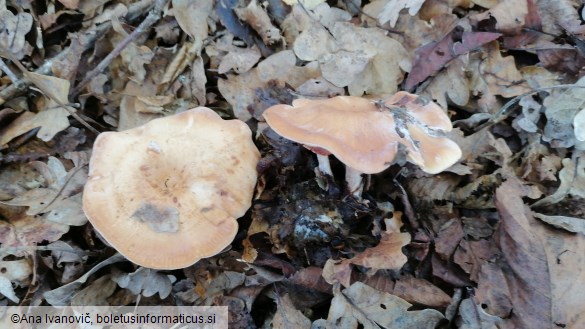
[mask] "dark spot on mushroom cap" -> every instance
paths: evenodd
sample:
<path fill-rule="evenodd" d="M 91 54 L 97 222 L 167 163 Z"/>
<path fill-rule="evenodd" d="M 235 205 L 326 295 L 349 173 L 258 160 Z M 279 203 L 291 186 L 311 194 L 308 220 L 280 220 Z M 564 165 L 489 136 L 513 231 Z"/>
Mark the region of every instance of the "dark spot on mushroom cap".
<path fill-rule="evenodd" d="M 231 156 L 231 158 L 233 161 L 234 165 L 236 165 L 240 163 L 240 161 L 237 157 L 233 156 Z"/>
<path fill-rule="evenodd" d="M 214 209 L 214 207 L 206 207 L 202 208 L 200 212 L 203 213 L 209 212 L 210 211 Z"/>
<path fill-rule="evenodd" d="M 160 208 L 153 204 L 148 202 L 142 202 L 138 209 L 132 214 L 131 219 L 147 224 L 149 228 L 157 232 L 177 232 L 179 228 L 179 213 L 177 209 L 173 207 L 164 207 Z"/>

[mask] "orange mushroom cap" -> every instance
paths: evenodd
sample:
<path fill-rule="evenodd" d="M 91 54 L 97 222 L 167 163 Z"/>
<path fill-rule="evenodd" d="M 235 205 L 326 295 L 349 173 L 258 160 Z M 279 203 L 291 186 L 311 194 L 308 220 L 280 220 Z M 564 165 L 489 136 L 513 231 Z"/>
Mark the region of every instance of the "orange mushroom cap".
<path fill-rule="evenodd" d="M 420 166 L 423 171 L 436 174 L 454 164 L 461 157 L 461 151 L 457 144 L 440 135 L 444 132 L 453 129 L 449 118 L 439 106 L 432 102 L 425 102 L 417 96 L 406 92 L 400 92 L 384 102 L 375 102 L 361 97 L 341 96 L 323 100 L 298 99 L 293 101 L 292 106 L 282 104 L 273 106 L 266 110 L 263 115 L 269 126 L 282 136 L 311 148 L 322 148 L 336 156 L 341 162 L 354 169 L 367 174 L 378 173 L 388 168 L 395 159 L 399 144 L 403 144 L 407 150 L 407 159 Z"/>
<path fill-rule="evenodd" d="M 146 267 L 158 269 L 173 269 L 187 267 L 202 258 L 213 256 L 221 251 L 232 242 L 238 228 L 237 218 L 241 217 L 250 206 L 257 177 L 256 166 L 259 160 L 259 152 L 251 140 L 251 132 L 247 125 L 238 120 L 223 120 L 213 111 L 203 106 L 176 115 L 153 120 L 142 126 L 121 132 L 108 132 L 100 134 L 95 142 L 89 168 L 89 178 L 83 193 L 83 209 L 95 229 L 115 248 L 132 262 Z"/>

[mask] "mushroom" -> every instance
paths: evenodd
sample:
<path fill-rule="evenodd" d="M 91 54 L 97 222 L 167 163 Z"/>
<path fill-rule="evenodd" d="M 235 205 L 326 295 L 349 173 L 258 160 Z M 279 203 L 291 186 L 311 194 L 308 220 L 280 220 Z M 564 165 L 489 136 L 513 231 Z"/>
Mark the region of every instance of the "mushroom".
<path fill-rule="evenodd" d="M 237 218 L 241 217 L 250 206 L 257 177 L 256 168 L 260 155 L 251 138 L 251 130 L 240 120 L 224 120 L 209 108 L 199 107 L 175 115 L 153 120 L 140 127 L 120 132 L 108 132 L 100 134 L 95 142 L 89 166 L 89 177 L 83 193 L 83 209 L 91 223 L 106 241 L 132 262 L 145 267 L 156 269 L 175 269 L 190 266 L 202 258 L 213 256 L 221 251 L 233 241 L 238 229 Z"/>
<path fill-rule="evenodd" d="M 448 116 L 437 104 L 406 92 L 399 92 L 387 100 L 372 101 L 361 97 L 341 96 L 323 100 L 298 99 L 293 101 L 292 106 L 281 104 L 268 108 L 263 115 L 268 125 L 279 134 L 286 138 L 302 144 L 318 154 L 319 169 L 323 174 L 332 175 L 328 161 L 327 154 L 334 154 L 346 167 L 346 181 L 349 192 L 360 199 L 362 189 L 362 173 L 369 174 L 379 173 L 387 168 L 393 163 L 401 143 L 405 148 L 407 159 L 420 167 L 423 171 L 433 174 L 440 172 L 454 164 L 461 156 L 461 151 L 457 144 L 444 136 L 444 132 L 452 130 L 452 126 Z"/>

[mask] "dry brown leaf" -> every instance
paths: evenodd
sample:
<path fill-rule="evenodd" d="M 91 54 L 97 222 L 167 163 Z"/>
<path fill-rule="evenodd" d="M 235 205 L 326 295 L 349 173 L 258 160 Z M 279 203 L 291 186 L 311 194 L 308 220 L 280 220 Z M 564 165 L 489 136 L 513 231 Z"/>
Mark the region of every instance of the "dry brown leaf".
<path fill-rule="evenodd" d="M 280 40 L 281 38 L 280 31 L 272 23 L 270 18 L 266 12 L 265 9 L 258 5 L 257 0 L 251 0 L 247 7 L 243 8 L 235 8 L 234 11 L 241 20 L 247 23 L 259 34 L 266 45 L 271 45 Z"/>
<path fill-rule="evenodd" d="M 581 109 L 575 116 L 573 120 L 573 124 L 575 137 L 578 141 L 585 141 L 585 110 Z"/>
<path fill-rule="evenodd" d="M 312 10 L 319 5 L 325 2 L 325 0 L 309 0 L 307 1 L 302 1 L 303 6 L 307 9 L 310 10 Z M 296 4 L 300 1 L 296 0 L 283 0 L 283 2 L 291 6 Z"/>
<path fill-rule="evenodd" d="M 220 63 L 218 67 L 218 73 L 223 74 L 231 70 L 238 74 L 244 73 L 250 70 L 258 61 L 261 57 L 261 54 L 259 50 L 256 46 L 249 48 L 239 48 L 234 46 L 223 58 Z"/>
<path fill-rule="evenodd" d="M 57 241 L 61 236 L 69 231 L 69 226 L 49 221 L 41 217 L 34 217 L 23 214 L 10 220 L 10 222 L 0 221 L 0 243 L 3 248 L 7 248 L 14 247 L 15 249 L 8 252 L 17 256 L 24 256 L 27 252 L 28 248 L 33 247 L 42 242 L 50 242 Z"/>
<path fill-rule="evenodd" d="M 511 34 L 519 31 L 525 26 L 525 18 L 528 13 L 527 0 L 508 0 L 504 1 L 501 1 L 496 5 L 491 8 L 476 15 L 470 17 L 474 24 L 482 20 L 488 19 L 490 17 L 494 17 L 497 21 L 496 26 L 497 30 Z"/>
<path fill-rule="evenodd" d="M 352 24 L 338 21 L 333 23 L 327 31 L 321 24 L 313 24 L 295 40 L 293 49 L 299 58 L 305 60 L 319 60 L 323 77 L 338 87 L 348 87 L 350 95 L 359 96 L 365 93 L 376 95 L 388 95 L 397 91 L 398 84 L 402 81 L 404 72 L 410 70 L 410 62 L 409 55 L 399 42 L 387 36 L 382 30 L 375 28 L 361 28 Z"/>
<path fill-rule="evenodd" d="M 53 306 L 66 306 L 71 304 L 71 300 L 77 289 L 84 283 L 88 280 L 88 278 L 94 274 L 101 269 L 105 267 L 118 262 L 127 261 L 125 257 L 118 253 L 101 262 L 88 271 L 82 276 L 76 280 L 72 282 L 49 291 L 43 292 L 43 297 L 45 298 L 46 302 Z"/>
<path fill-rule="evenodd" d="M 425 91 L 430 93 L 431 97 L 436 100 L 439 105 L 444 108 L 448 108 L 448 100 L 458 105 L 462 106 L 468 103 L 470 96 L 470 88 L 468 79 L 466 75 L 466 64 L 462 55 L 455 59 L 442 71 L 431 80 Z"/>
<path fill-rule="evenodd" d="M 459 219 L 454 218 L 442 225 L 441 229 L 438 233 L 438 235 L 435 239 L 435 249 L 437 253 L 441 258 L 445 260 L 449 260 L 455 251 L 460 242 L 464 236 L 463 228 Z"/>
<path fill-rule="evenodd" d="M 402 251 L 402 247 L 411 242 L 410 234 L 406 233 L 400 233 L 399 229 L 402 225 L 401 212 L 395 212 L 393 217 L 389 219 L 385 219 L 387 231 L 383 232 L 381 237 L 380 242 L 377 246 L 366 249 L 352 258 L 343 260 L 337 262 L 331 259 L 326 262 L 323 272 L 323 276 L 327 282 L 331 284 L 339 282 L 346 287 L 350 285 L 350 280 L 352 264 L 369 268 L 369 274 L 372 275 L 377 271 L 381 269 L 399 269 L 407 262 L 407 258 Z"/>
<path fill-rule="evenodd" d="M 51 270 L 56 279 L 59 284 L 66 284 L 71 282 L 82 275 L 85 272 L 84 265 L 87 261 L 87 253 L 76 246 L 69 244 L 62 240 L 61 240 L 48 244 L 46 249 L 50 250 L 50 254 L 43 253 L 40 258 L 46 267 Z"/>
<path fill-rule="evenodd" d="M 301 67 L 296 65 L 296 58 L 293 52 L 289 50 L 285 50 L 274 54 L 258 64 L 257 67 L 241 75 L 234 75 L 228 74 L 227 80 L 219 79 L 218 86 L 221 93 L 232 106 L 235 116 L 242 121 L 248 121 L 252 116 L 251 111 L 260 119 L 261 113 L 268 107 L 275 104 L 280 103 L 274 100 L 272 104 L 261 104 L 258 99 L 258 94 L 263 90 L 268 89 L 271 82 L 274 88 L 279 88 L 284 89 L 286 83 L 296 89 L 309 79 L 316 78 L 320 75 L 317 67 L 317 63 L 313 62 Z M 290 95 L 280 95 L 282 96 L 291 97 Z M 287 93 L 283 89 L 281 93 Z"/>
<path fill-rule="evenodd" d="M 37 113 L 25 112 L 0 132 L 0 146 L 4 145 L 14 138 L 36 128 L 40 127 L 37 137 L 44 141 L 49 141 L 58 133 L 66 129 L 69 125 L 68 117 L 71 111 L 76 111 L 71 107 L 64 108 L 59 105 L 68 104 L 68 96 L 70 85 L 69 81 L 67 80 L 31 72 L 25 72 L 24 75 L 49 98 L 44 110 Z"/>
<path fill-rule="evenodd" d="M 475 49 L 496 39 L 501 35 L 499 33 L 483 32 L 479 32 L 471 31 L 470 27 L 463 25 L 458 25 L 438 40 L 434 40 L 419 47 L 415 50 L 415 58 L 412 65 L 412 69 L 402 87 L 408 91 L 412 91 L 415 87 L 428 78 L 434 75 L 449 64 L 453 60 L 458 57 L 467 54 Z"/>
<path fill-rule="evenodd" d="M 493 95 L 500 95 L 507 98 L 517 96 L 531 90 L 525 81 L 522 75 L 516 67 L 515 60 L 513 56 L 502 57 L 498 43 L 495 41 L 486 46 L 487 50 L 484 60 L 480 66 L 479 72 L 487 85 L 489 92 Z"/>
<path fill-rule="evenodd" d="M 569 232 L 575 233 L 579 233 L 585 235 L 585 219 L 565 216 L 550 216 L 538 213 L 534 213 L 534 217 L 539 219 L 546 223 L 558 228 L 563 229 Z"/>
<path fill-rule="evenodd" d="M 201 305 L 207 302 L 211 301 L 220 296 L 227 295 L 229 291 L 231 291 L 237 287 L 245 285 L 247 278 L 243 271 L 239 272 L 229 270 L 225 270 L 219 273 L 211 272 L 216 260 L 217 259 L 207 259 L 197 263 L 192 267 L 188 268 L 186 275 L 191 278 L 196 285 L 193 290 L 194 294 L 190 296 L 196 304 Z M 239 265 L 247 265 L 238 262 Z"/>
<path fill-rule="evenodd" d="M 549 265 L 552 293 L 551 297 L 552 301 L 552 313 L 551 326 L 555 326 L 569 328 L 581 328 L 585 327 L 585 315 L 583 311 L 585 304 L 583 300 L 583 294 L 585 290 L 585 236 L 582 234 L 575 234 L 563 232 L 552 229 L 545 225 L 540 224 L 535 226 L 533 230 L 543 243 L 546 254 L 546 260 Z"/>
<path fill-rule="evenodd" d="M 565 91 L 558 93 L 553 93 L 542 102 L 545 109 L 545 113 L 547 120 L 544 130 L 543 140 L 551 143 L 551 147 L 556 147 L 567 148 L 573 146 L 581 150 L 585 150 L 585 141 L 581 141 L 576 138 L 575 132 L 573 127 L 574 119 L 577 114 L 585 105 L 585 88 L 570 88 Z M 577 86 L 585 86 L 585 77 L 574 84 Z"/>
<path fill-rule="evenodd" d="M 380 24 L 383 25 L 389 22 L 391 27 L 395 27 L 399 15 L 401 10 L 408 8 L 408 14 L 412 16 L 416 15 L 425 1 L 426 0 L 417 0 L 413 1 L 405 0 L 389 0 L 377 17 Z"/>
<path fill-rule="evenodd" d="M 155 118 L 161 117 L 160 115 L 149 113 L 139 112 L 142 108 L 143 104 L 137 99 L 137 96 L 128 95 L 124 95 L 120 103 L 120 108 L 118 126 L 118 131 L 122 131 L 136 127 L 144 124 Z M 134 84 L 132 82 L 128 84 Z"/>
<path fill-rule="evenodd" d="M 44 187 L 33 188 L 8 201 L 0 201 L 5 204 L 15 206 L 28 206 L 27 215 L 34 215 L 43 214 L 43 219 L 53 220 L 57 223 L 72 225 L 81 225 L 85 224 L 87 220 L 84 215 L 81 208 L 81 196 L 80 192 L 87 179 L 87 173 L 83 169 L 75 168 L 67 172 L 61 161 L 54 157 L 49 157 L 47 163 L 36 161 L 30 164 L 42 175 L 44 182 Z"/>
<path fill-rule="evenodd" d="M 164 114 L 165 109 L 164 106 L 168 105 L 174 100 L 174 96 L 136 96 L 135 103 L 134 102 L 136 112 L 143 113 Z"/>
<path fill-rule="evenodd" d="M 173 13 L 183 31 L 193 38 L 194 42 L 199 48 L 202 46 L 203 40 L 207 38 L 208 34 L 208 25 L 207 20 L 210 15 L 213 8 L 213 1 L 211 0 L 192 1 L 186 0 L 172 0 L 173 9 Z"/>
<path fill-rule="evenodd" d="M 497 249 L 492 240 L 481 239 L 477 241 L 471 240 L 462 240 L 457 248 L 453 257 L 453 261 L 461 267 L 465 272 L 469 274 L 471 280 L 478 283 L 479 277 L 479 273 L 483 264 L 491 259 L 496 255 Z"/>
<path fill-rule="evenodd" d="M 459 328 L 469 329 L 490 328 L 499 328 L 503 323 L 503 319 L 499 318 L 499 317 L 487 314 L 480 305 L 475 304 L 472 298 L 467 298 L 462 301 L 459 307 L 458 316 L 456 320 L 456 324 L 459 325 Z"/>
<path fill-rule="evenodd" d="M 125 65 L 132 74 L 129 78 L 139 83 L 143 82 L 146 76 L 147 72 L 144 66 L 148 64 L 153 60 L 154 54 L 151 49 L 145 46 L 138 46 L 134 43 L 130 43 L 121 53 L 122 58 L 125 63 Z"/>
<path fill-rule="evenodd" d="M 67 8 L 70 9 L 77 9 L 79 5 L 79 0 L 57 0 L 61 3 Z"/>
<path fill-rule="evenodd" d="M 140 267 L 135 272 L 129 273 L 114 273 L 111 279 L 118 284 L 121 288 L 125 288 L 131 291 L 135 295 L 142 295 L 146 297 L 153 296 L 158 293 L 161 299 L 165 298 L 171 293 L 172 285 L 176 280 L 175 276 L 160 273 L 156 270 Z"/>
<path fill-rule="evenodd" d="M 519 116 L 514 119 L 514 127 L 520 131 L 516 126 L 517 126 L 523 130 L 532 133 L 536 133 L 539 129 L 537 125 L 541 117 L 542 104 L 533 99 L 532 95 L 522 97 L 518 104 L 522 107 L 522 112 Z"/>
<path fill-rule="evenodd" d="M 580 152 L 576 152 L 573 159 L 566 158 L 562 160 L 563 168 L 559 173 L 559 178 L 561 182 L 559 188 L 552 194 L 534 203 L 532 206 L 534 208 L 548 205 L 558 203 L 569 195 L 578 198 L 585 198 L 585 157 L 582 151 Z"/>
<path fill-rule="evenodd" d="M 19 303 L 20 299 L 16 296 L 14 289 L 10 280 L 3 275 L 0 275 L 0 294 L 1 294 L 10 300 L 14 303 Z"/>
<path fill-rule="evenodd" d="M 16 260 L 6 261 L 0 261 L 0 269 L 2 269 L 2 273 L 0 275 L 6 278 L 16 287 L 20 287 L 22 288 L 27 287 L 30 285 L 33 272 L 32 259 L 28 258 Z"/>
<path fill-rule="evenodd" d="M 69 127 L 69 119 L 68 121 L 69 112 L 61 107 L 57 108 L 48 109 L 38 113 L 28 112 L 22 113 L 17 119 L 12 122 L 4 129 L 0 133 L 0 146 L 4 146 L 13 139 L 33 129 L 41 127 L 37 134 L 38 138 L 44 141 L 49 141 L 58 133 Z"/>
<path fill-rule="evenodd" d="M 71 306 L 109 306 L 110 304 L 106 299 L 111 296 L 117 288 L 117 284 L 112 280 L 111 275 L 107 274 L 98 278 L 89 285 L 73 295 L 71 302 Z"/>
<path fill-rule="evenodd" d="M 116 18 L 120 18 L 125 16 L 128 12 L 128 7 L 121 3 L 119 3 L 114 5 L 106 7 L 104 10 L 97 15 L 89 17 L 93 17 L 93 19 L 87 21 L 86 24 L 91 25 L 101 24 L 102 23 L 111 21 Z M 99 3 L 104 0 L 100 0 L 88 6 L 84 5 L 85 1 L 81 3 L 81 6 L 90 11 L 92 11 L 97 8 L 91 5 L 94 5 L 98 7 L 105 3 Z"/>
<path fill-rule="evenodd" d="M 581 24 L 581 20 L 575 6 L 575 2 L 571 0 L 558 0 L 556 1 L 534 1 L 537 5 L 539 14 L 541 15 L 543 32 L 553 35 L 558 35 L 564 32 L 563 29 L 564 29 L 574 34 L 578 34 L 583 32 Z"/>
<path fill-rule="evenodd" d="M 534 229 L 535 221 L 529 209 L 521 199 L 524 194 L 519 182 L 511 179 L 503 183 L 496 191 L 496 206 L 500 215 L 501 223 L 495 234 L 498 238 L 497 242 L 500 249 L 505 263 L 501 265 L 503 274 L 499 274 L 499 269 L 493 269 L 493 273 L 497 273 L 499 280 L 491 282 L 492 290 L 496 286 L 506 289 L 510 304 L 506 309 L 502 309 L 503 305 L 497 300 L 492 300 L 485 309 L 488 313 L 502 317 L 512 314 L 509 319 L 516 327 L 535 328 L 543 325 L 552 326 L 552 282 L 549 270 L 551 265 L 547 260 L 544 243 L 540 240 Z M 484 283 L 480 278 L 480 286 Z M 504 314 L 512 309 L 512 313 Z"/>
<path fill-rule="evenodd" d="M 427 306 L 435 308 L 444 308 L 448 306 L 452 299 L 444 292 L 436 286 L 426 280 L 409 276 L 405 276 L 396 281 L 392 294 L 405 300 L 410 303 Z"/>
<path fill-rule="evenodd" d="M 402 329 L 411 328 L 433 328 L 444 318 L 442 314 L 436 310 L 428 309 L 417 311 L 407 311 L 412 305 L 396 296 L 378 291 L 360 282 L 356 282 L 350 287 L 340 292 L 339 286 L 334 287 L 334 297 L 332 301 L 327 320 L 318 320 L 313 323 L 313 327 L 321 326 L 321 328 L 338 328 L 355 329 L 359 327 L 366 329 L 376 329 L 381 327 L 388 328 Z"/>
<path fill-rule="evenodd" d="M 288 294 L 283 296 L 276 296 L 277 311 L 273 319 L 272 323 L 272 327 L 276 329 L 301 328 L 310 328 L 311 322 L 308 318 L 295 308 Z"/>
<path fill-rule="evenodd" d="M 427 0 L 421 9 L 419 13 L 420 18 L 425 20 L 429 20 L 436 17 L 441 15 L 447 12 L 451 12 L 453 8 L 459 7 L 462 8 L 470 8 L 474 6 L 476 1 L 466 0 L 435 0 L 429 1 Z"/>
<path fill-rule="evenodd" d="M 500 226 L 496 232 L 498 245 L 501 253 L 501 261 L 483 263 L 479 277 L 478 288 L 475 300 L 487 313 L 502 318 L 507 326 L 527 328 L 559 326 L 577 329 L 585 324 L 585 318 L 582 314 L 583 305 L 582 296 L 585 286 L 585 269 L 583 259 L 585 252 L 585 237 L 581 234 L 573 234 L 555 230 L 535 220 L 530 210 L 524 204 L 521 197 L 526 194 L 518 181 L 509 179 L 496 192 L 496 205 L 501 218 Z"/>
<path fill-rule="evenodd" d="M 0 56 L 8 58 L 14 58 L 18 60 L 31 53 L 33 49 L 25 39 L 26 34 L 30 31 L 33 21 L 32 15 L 23 11 L 15 15 L 8 9 L 7 10 L 5 0 L 0 7 Z"/>

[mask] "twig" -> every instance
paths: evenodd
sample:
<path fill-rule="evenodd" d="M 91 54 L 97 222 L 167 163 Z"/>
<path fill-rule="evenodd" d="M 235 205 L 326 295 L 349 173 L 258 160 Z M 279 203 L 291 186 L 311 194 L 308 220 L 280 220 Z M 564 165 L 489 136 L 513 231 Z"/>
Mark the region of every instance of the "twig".
<path fill-rule="evenodd" d="M 555 86 L 538 88 L 528 92 L 522 94 L 515 97 L 502 106 L 499 111 L 492 116 L 492 118 L 485 123 L 479 126 L 475 130 L 475 132 L 491 126 L 500 122 L 506 119 L 511 112 L 512 106 L 519 102 L 523 97 L 542 91 L 546 91 L 550 90 L 570 88 L 585 88 L 585 86 L 578 85 L 574 84 L 565 84 L 561 85 L 557 85 Z"/>
<path fill-rule="evenodd" d="M 70 253 L 80 255 L 96 255 L 100 252 L 95 252 L 79 250 L 62 248 L 63 247 L 43 246 L 17 246 L 15 247 L 0 247 L 0 253 L 4 253 L 13 254 L 19 251 L 27 251 L 31 252 L 38 251 L 56 251 L 66 253 Z"/>
<path fill-rule="evenodd" d="M 70 109 L 70 107 L 65 104 L 60 100 L 55 98 L 49 93 L 38 86 L 46 97 L 47 97 L 56 102 L 59 106 L 63 108 L 74 118 L 89 130 L 95 133 L 95 134 L 99 134 L 99 131 L 98 131 L 90 125 L 83 119 L 74 111 Z M 23 73 L 28 80 L 27 74 L 29 73 L 27 69 L 16 59 L 12 58 L 13 63 L 17 65 L 17 66 Z"/>
<path fill-rule="evenodd" d="M 83 32 L 79 32 L 79 40 L 84 40 L 83 49 L 86 50 L 92 48 L 97 40 L 105 34 L 111 27 L 111 22 L 108 21 L 98 25 L 95 25 Z M 13 98 L 27 91 L 31 82 L 26 79 L 19 79 L 0 91 L 0 106 L 8 100 Z M 138 18 L 145 10 L 151 7 L 154 0 L 143 0 L 130 5 L 126 16 L 127 20 L 131 22 Z M 45 61 L 41 67 L 34 71 L 34 73 L 45 75 L 51 74 L 51 70 L 54 62 L 60 61 L 69 56 L 72 50 L 71 48 L 67 48 L 53 58 Z"/>
<path fill-rule="evenodd" d="M 13 83 L 18 81 L 19 79 L 13 71 L 6 65 L 2 59 L 0 59 L 0 69 L 10 78 Z"/>
<path fill-rule="evenodd" d="M 406 191 L 396 178 L 394 178 L 393 181 L 395 185 L 399 188 L 400 196 L 402 202 L 404 207 L 404 212 L 409 223 L 413 231 L 417 231 L 420 227 L 413 209 L 408 197 L 408 195 Z M 398 176 L 399 172 L 396 176 Z"/>
<path fill-rule="evenodd" d="M 50 202 L 49 202 L 37 213 L 42 213 L 46 211 L 61 195 L 64 190 L 73 177 L 84 168 L 87 164 L 87 163 L 76 168 L 69 176 L 64 183 L 57 192 Z"/>
<path fill-rule="evenodd" d="M 141 34 L 146 31 L 156 22 L 160 19 L 164 7 L 168 0 L 156 0 L 154 8 L 149 13 L 145 20 L 130 34 L 120 43 L 115 47 L 113 51 L 106 56 L 93 70 L 89 72 L 83 80 L 75 87 L 71 93 L 71 96 L 75 96 L 79 94 L 84 87 L 88 84 L 98 75 L 109 66 L 113 59 L 117 57 L 125 48 Z"/>

